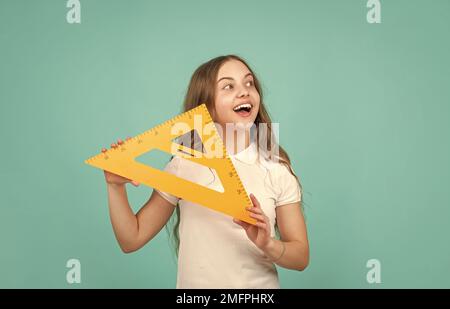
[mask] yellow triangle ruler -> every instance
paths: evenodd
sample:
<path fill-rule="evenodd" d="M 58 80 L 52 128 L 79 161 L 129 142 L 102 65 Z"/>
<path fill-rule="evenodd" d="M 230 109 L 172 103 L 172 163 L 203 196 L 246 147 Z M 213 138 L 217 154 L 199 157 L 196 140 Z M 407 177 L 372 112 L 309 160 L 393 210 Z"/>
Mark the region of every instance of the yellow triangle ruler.
<path fill-rule="evenodd" d="M 160 190 L 181 198 L 223 213 L 246 222 L 254 224 L 256 220 L 250 217 L 246 207 L 253 205 L 247 194 L 231 160 L 227 155 L 225 147 L 217 131 L 205 104 L 197 107 L 179 115 L 143 133 L 125 141 L 117 147 L 87 159 L 85 163 Z M 179 156 L 215 170 L 221 181 L 225 192 L 220 192 L 197 184 L 156 168 L 146 165 L 135 160 L 138 156 L 156 149 L 174 155 Z M 196 129 L 204 145 L 210 145 L 204 147 L 204 151 L 199 151 L 173 141 L 192 129 Z"/>

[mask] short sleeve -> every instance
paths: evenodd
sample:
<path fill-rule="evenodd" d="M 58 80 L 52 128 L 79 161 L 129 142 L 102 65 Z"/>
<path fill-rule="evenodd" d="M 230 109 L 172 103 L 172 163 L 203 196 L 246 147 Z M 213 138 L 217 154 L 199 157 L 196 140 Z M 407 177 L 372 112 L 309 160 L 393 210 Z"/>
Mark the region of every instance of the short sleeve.
<path fill-rule="evenodd" d="M 301 199 L 301 192 L 299 183 L 296 177 L 292 174 L 287 166 L 283 164 L 280 164 L 280 168 L 276 181 L 276 185 L 278 189 L 278 195 L 276 203 L 276 207 L 288 204 L 299 202 Z"/>
<path fill-rule="evenodd" d="M 174 175 L 178 175 L 179 166 L 180 160 L 178 157 L 173 157 L 166 165 L 164 169 L 164 171 Z M 168 193 L 155 189 L 160 195 L 170 203 L 175 206 L 178 204 L 179 198 L 169 193 Z"/>

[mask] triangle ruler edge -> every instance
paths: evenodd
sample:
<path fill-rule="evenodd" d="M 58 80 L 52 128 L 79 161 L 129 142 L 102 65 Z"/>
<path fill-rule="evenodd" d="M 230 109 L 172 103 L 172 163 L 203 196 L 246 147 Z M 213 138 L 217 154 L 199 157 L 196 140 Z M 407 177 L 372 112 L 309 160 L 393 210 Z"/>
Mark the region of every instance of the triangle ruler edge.
<path fill-rule="evenodd" d="M 88 165 L 104 170 L 141 183 L 148 186 L 211 209 L 252 224 L 256 224 L 256 219 L 250 217 L 248 212 L 245 208 L 253 205 L 233 164 L 219 135 L 205 104 L 201 104 L 197 107 L 174 117 L 136 136 L 132 137 L 116 147 L 96 155 L 84 161 Z M 222 184 L 225 192 L 219 192 L 142 163 L 134 160 L 138 157 L 155 149 L 183 158 L 215 170 Z M 179 134 L 173 134 L 173 125 L 182 122 L 190 127 L 189 132 L 199 124 L 201 119 L 201 133 L 202 142 L 212 139 L 213 145 L 217 146 L 213 152 L 206 149 L 204 153 L 174 142 L 173 140 L 188 132 L 184 131 Z M 210 126 L 208 130 L 204 130 L 205 126 Z"/>

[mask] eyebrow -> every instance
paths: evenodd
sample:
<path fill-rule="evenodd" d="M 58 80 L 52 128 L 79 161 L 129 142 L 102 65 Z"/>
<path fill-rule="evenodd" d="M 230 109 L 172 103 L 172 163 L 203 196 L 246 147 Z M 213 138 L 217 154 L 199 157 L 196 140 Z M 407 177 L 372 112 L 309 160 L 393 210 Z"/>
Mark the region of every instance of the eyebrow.
<path fill-rule="evenodd" d="M 217 82 L 217 83 L 220 82 L 220 81 L 225 79 L 234 80 L 232 77 L 224 77 L 220 78 Z M 253 78 L 253 74 L 250 72 L 248 73 L 243 77 L 246 78 L 248 76 L 252 76 Z"/>

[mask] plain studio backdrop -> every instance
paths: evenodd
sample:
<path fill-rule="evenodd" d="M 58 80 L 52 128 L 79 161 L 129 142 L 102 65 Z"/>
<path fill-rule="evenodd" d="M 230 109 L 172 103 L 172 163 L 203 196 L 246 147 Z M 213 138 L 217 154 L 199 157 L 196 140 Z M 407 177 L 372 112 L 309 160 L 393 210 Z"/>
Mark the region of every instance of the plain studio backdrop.
<path fill-rule="evenodd" d="M 312 261 L 304 272 L 279 269 L 282 288 L 383 288 L 450 287 L 449 206 L 450 59 L 450 1 L 409 0 L 381 1 L 381 23 L 369 23 L 367 0 L 327 1 L 180 1 L 81 0 L 80 23 L 69 23 L 67 1 L 34 1 L 2 0 L 0 4 L 0 239 L 0 287 L 51 288 L 94 288 L 113 287 L 174 288 L 176 280 L 176 261 L 165 229 L 139 252 L 124 255 L 115 241 L 108 214 L 106 186 L 102 172 L 85 164 L 85 160 L 119 138 L 136 135 L 178 114 L 190 76 L 198 65 L 218 55 L 234 53 L 246 58 L 263 83 L 267 107 L 274 121 L 280 124 L 280 141 L 291 156 L 294 168 L 302 182 Z M 127 186 L 132 207 L 136 210 L 149 198 L 152 188 Z M 69 284 L 66 279 L 69 259 L 77 259 L 81 265 L 81 284 Z M 371 283 L 366 278 L 374 259 L 379 262 L 381 283 Z M 155 158 L 155 164 L 162 168 L 167 158 Z"/>

